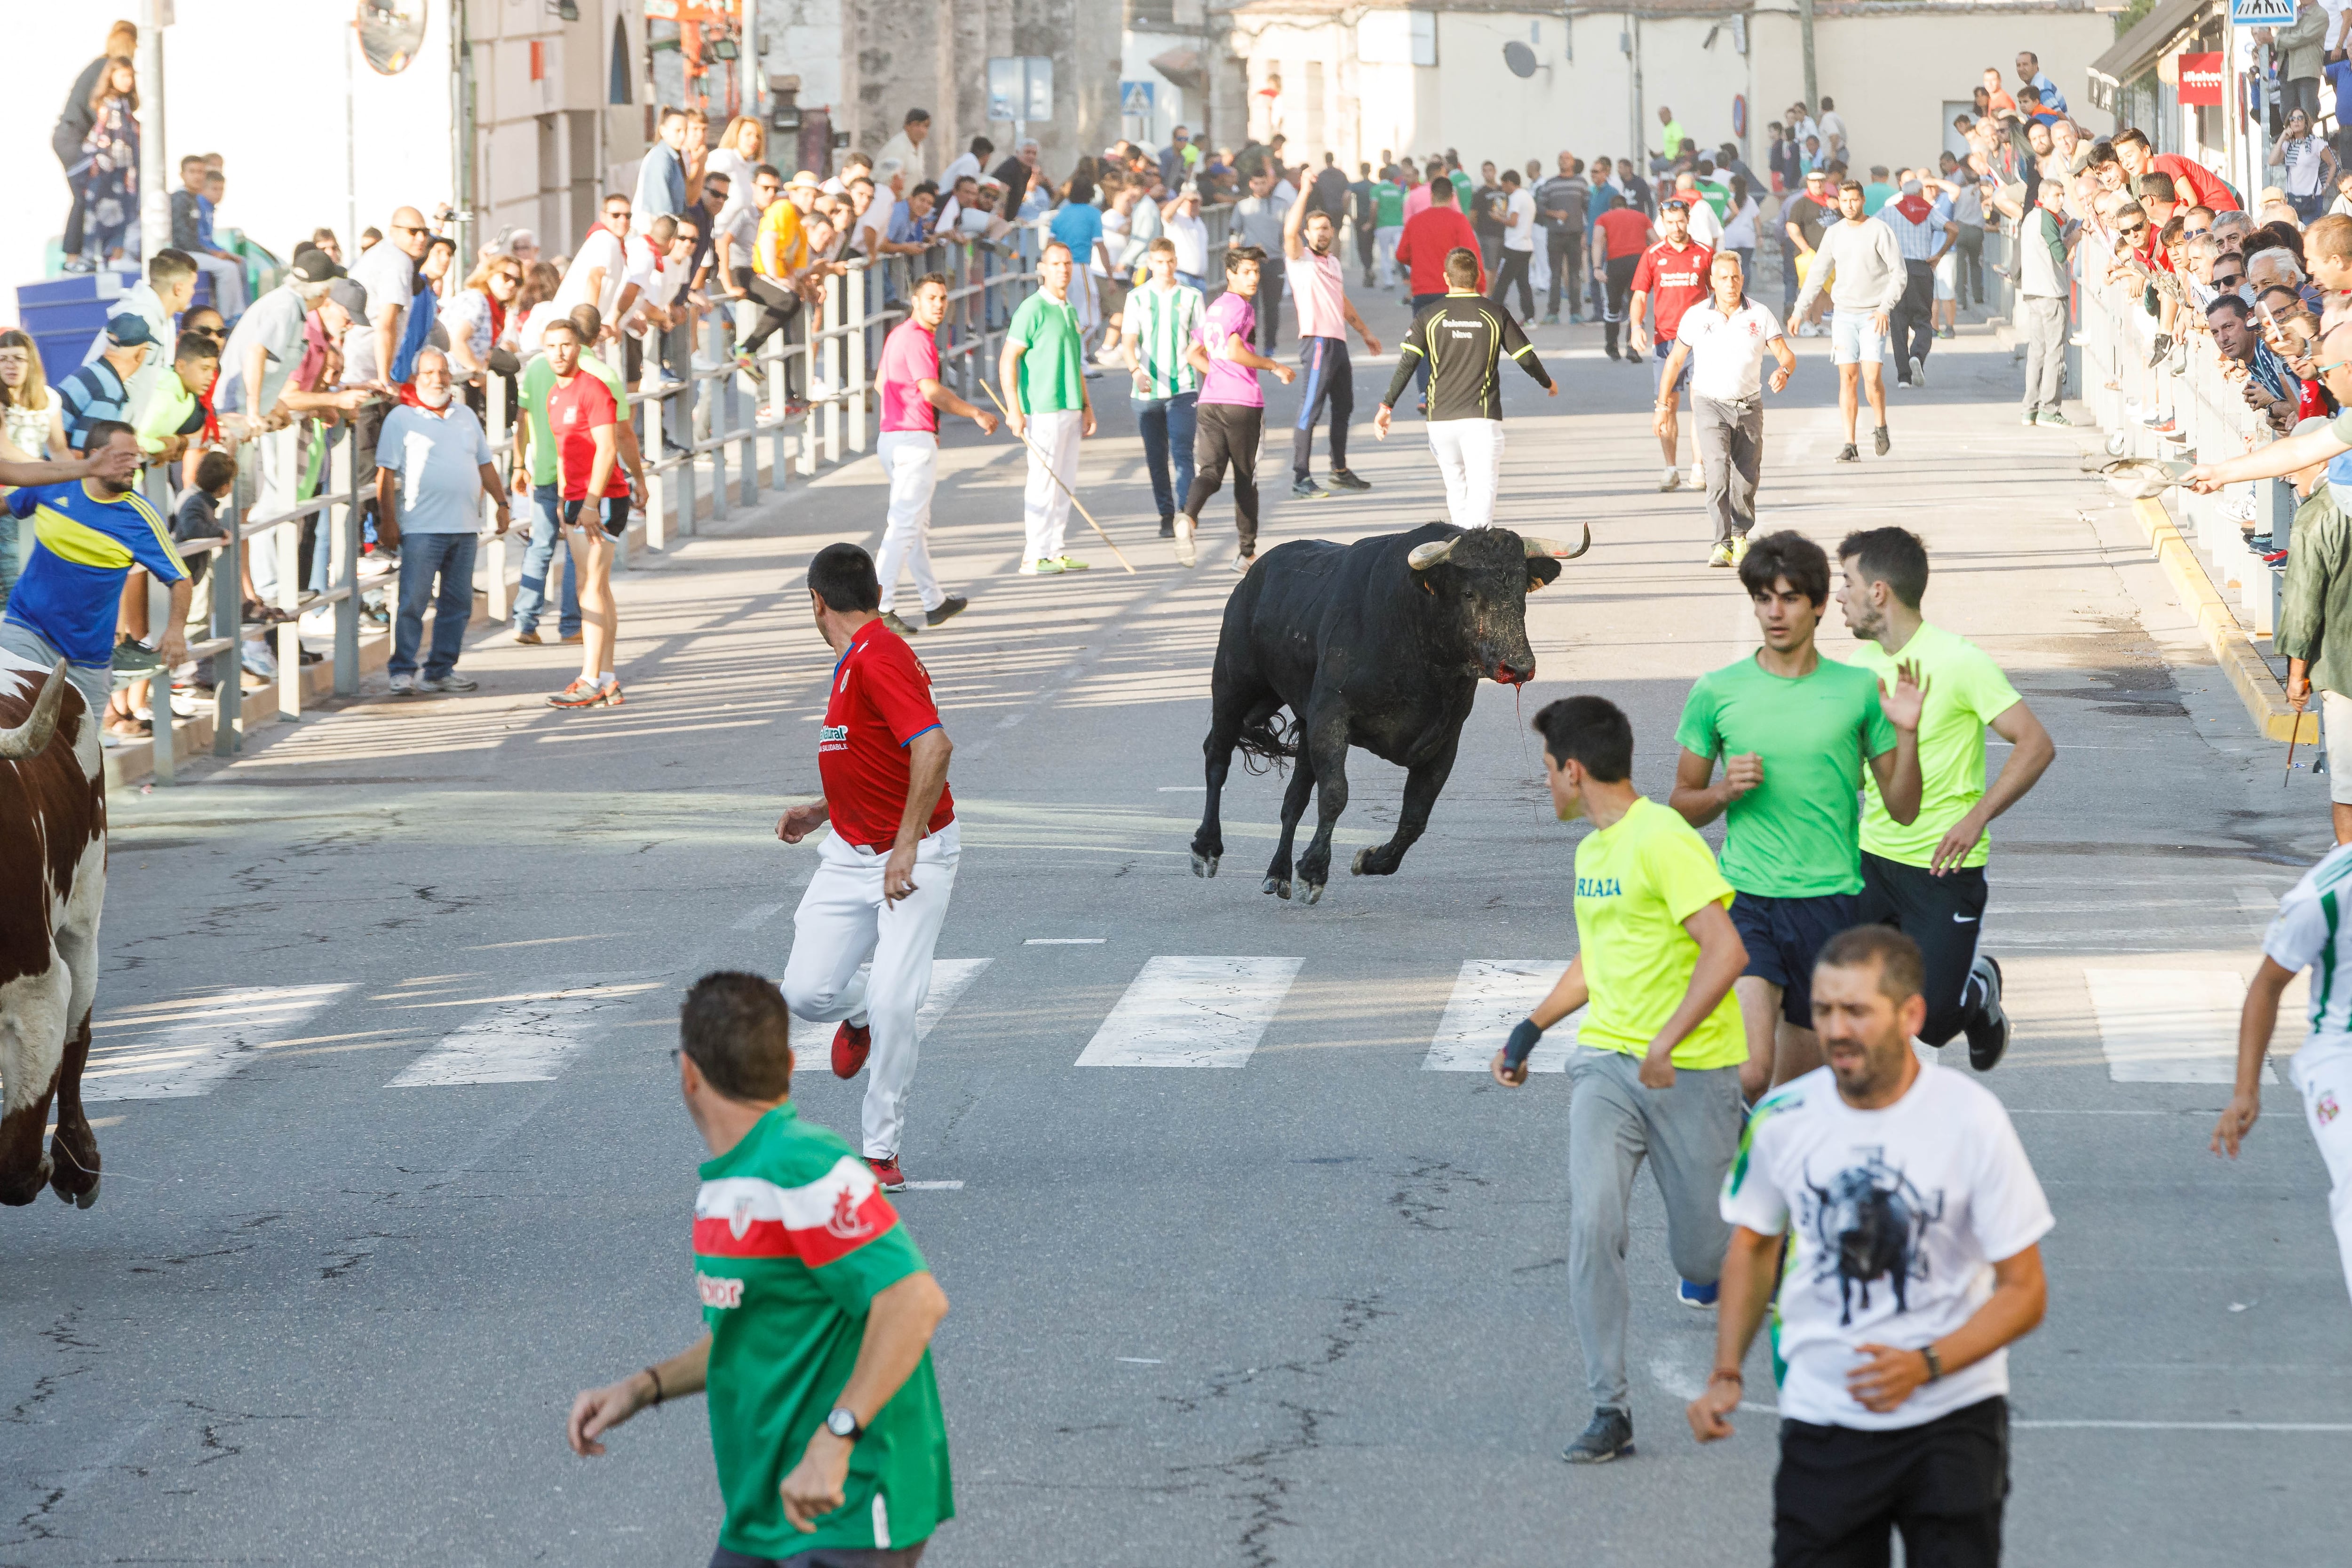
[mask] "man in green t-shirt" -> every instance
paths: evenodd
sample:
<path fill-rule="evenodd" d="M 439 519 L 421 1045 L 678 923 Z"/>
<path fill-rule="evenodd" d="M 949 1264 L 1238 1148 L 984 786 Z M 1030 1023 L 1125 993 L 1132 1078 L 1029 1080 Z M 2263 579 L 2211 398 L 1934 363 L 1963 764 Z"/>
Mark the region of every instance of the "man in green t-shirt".
<path fill-rule="evenodd" d="M 1747 947 L 1748 965 L 1738 988 L 1749 1048 L 1741 1083 L 1751 1102 L 1769 1088 L 1819 1067 L 1822 1051 L 1812 1028 L 1810 982 L 1817 952 L 1829 937 L 1857 922 L 1855 896 L 1861 890 L 1858 790 L 1865 758 L 1895 821 L 1908 825 L 1917 815 L 1921 786 L 1916 740 L 1922 693 L 1906 664 L 1890 691 L 1867 671 L 1820 655 L 1814 635 L 1830 594 L 1828 559 L 1818 545 L 1790 529 L 1752 539 L 1738 575 L 1753 603 L 1765 644 L 1753 655 L 1701 677 L 1689 695 L 1675 737 L 1682 747 L 1671 804 L 1696 829 L 1728 813 L 1721 870 L 1738 894 L 1730 913 Z"/>
<path fill-rule="evenodd" d="M 1883 679 L 1899 679 L 1897 660 L 1916 670 L 1924 693 L 1917 736 L 1922 795 L 1916 818 L 1906 825 L 1892 818 L 1874 779 L 1865 779 L 1860 844 L 1863 885 L 1856 921 L 1895 926 L 1916 941 L 1924 955 L 1927 1017 L 1917 1038 L 1937 1048 L 1965 1030 L 1972 1068 L 1988 1071 L 2004 1053 L 2011 1028 L 2001 1003 L 2000 966 L 1977 949 L 1987 897 L 1988 824 L 2028 792 L 2055 756 L 2048 733 L 1993 661 L 1968 640 L 1923 622 L 1919 606 L 1930 572 L 1924 544 L 1907 530 L 1891 527 L 1849 534 L 1839 549 L 1843 581 L 1840 602 L 1848 627 L 1862 643 L 1853 663 Z M 2013 747 L 1990 790 L 1986 786 L 1984 740 L 1988 727 Z"/>
<path fill-rule="evenodd" d="M 1406 189 L 1400 177 L 1402 172 L 1394 163 L 1382 168 L 1381 180 L 1372 187 L 1373 231 L 1373 249 L 1378 269 L 1378 287 L 1385 290 L 1395 287 L 1398 279 L 1394 255 L 1402 233 Z"/>
<path fill-rule="evenodd" d="M 670 1397 L 708 1390 L 711 1443 L 726 1513 L 710 1568 L 768 1568 L 854 1562 L 870 1568 L 913 1568 L 933 1531 L 954 1513 L 943 1416 L 928 1345 L 949 1304 L 866 1164 L 838 1134 L 800 1121 L 790 1101 L 789 1011 L 778 987 L 760 976 L 718 971 L 690 988 L 681 1013 L 680 1086 L 688 1113 L 714 1156 L 701 1166 L 693 1228 L 694 1281 L 708 1328 L 688 1351 L 575 1398 L 567 1425 L 571 1448 L 583 1457 L 604 1454 L 599 1436 Z"/>
<path fill-rule="evenodd" d="M 1028 465 L 1024 498 L 1025 544 L 1019 572 L 1023 575 L 1055 575 L 1087 569 L 1087 563 L 1066 555 L 1065 535 L 1077 474 L 1080 438 L 1095 434 L 1096 419 L 1086 387 L 1079 319 L 1068 297 L 1075 271 L 1072 251 L 1056 240 L 1045 246 L 1039 263 L 1039 289 L 1018 307 L 1007 329 L 998 368 L 1007 404 L 1007 426 L 1028 445 Z"/>
<path fill-rule="evenodd" d="M 1607 699 L 1585 695 L 1552 702 L 1536 716 L 1555 813 L 1563 821 L 1584 815 L 1593 825 L 1574 852 L 1574 908 L 1579 953 L 1561 978 L 1492 1061 L 1492 1075 L 1507 1088 L 1526 1083 L 1528 1054 L 1545 1030 L 1586 1009 L 1570 1060 L 1570 1301 L 1595 1410 L 1587 1427 L 1562 1454 L 1570 1463 L 1601 1463 L 1633 1452 L 1624 1344 L 1630 1307 L 1625 1274 L 1629 1207 L 1635 1173 L 1646 1156 L 1666 1207 L 1669 1250 L 1682 1281 L 1678 1299 L 1696 1309 L 1712 1305 L 1730 1231 L 1720 1217 L 1718 1193 L 1738 1146 L 1743 1119 L 1739 1068 L 1748 1053 L 1732 988 L 1748 958 L 1727 907 L 1734 895 L 1702 838 L 1678 814 L 1641 796 L 1629 780 L 1634 743 L 1630 721 Z"/>

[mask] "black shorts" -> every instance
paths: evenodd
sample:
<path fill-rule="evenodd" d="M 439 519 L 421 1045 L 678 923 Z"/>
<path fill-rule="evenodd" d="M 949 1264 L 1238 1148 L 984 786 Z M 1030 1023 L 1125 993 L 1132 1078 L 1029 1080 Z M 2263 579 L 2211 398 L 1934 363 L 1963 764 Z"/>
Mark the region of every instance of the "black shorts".
<path fill-rule="evenodd" d="M 1910 936 L 1921 947 L 1924 962 L 1924 997 L 1928 1010 L 1918 1038 L 1929 1046 L 1943 1046 L 1965 1027 L 1969 1014 L 1962 1004 L 1976 955 L 1989 890 L 1983 867 L 1950 870 L 1937 877 L 1926 868 L 1885 859 L 1865 852 L 1861 856 L 1864 889 L 1857 901 L 1855 923 L 1891 925 Z"/>
<path fill-rule="evenodd" d="M 1774 1486 L 1774 1568 L 1887 1568 L 1892 1532 L 1903 1534 L 1906 1568 L 1997 1568 L 2000 1556 L 2002 1515 L 2008 1490 L 2009 1413 L 2005 1398 L 1996 1396 L 1915 1427 L 1871 1432 L 1783 1419 L 1780 1429 L 1780 1461 Z"/>
<path fill-rule="evenodd" d="M 1811 1029 L 1811 979 L 1818 952 L 1832 936 L 1858 923 L 1855 895 L 1841 894 L 1803 897 L 1771 897 L 1738 891 L 1729 913 L 1748 955 L 1744 976 L 1763 978 L 1781 988 L 1783 1019 L 1799 1028 Z"/>
<path fill-rule="evenodd" d="M 607 497 L 600 504 L 602 528 L 610 538 L 618 538 L 626 532 L 633 500 L 629 495 Z M 581 500 L 565 500 L 561 503 L 562 522 L 566 526 L 582 526 L 582 514 L 587 503 Z"/>

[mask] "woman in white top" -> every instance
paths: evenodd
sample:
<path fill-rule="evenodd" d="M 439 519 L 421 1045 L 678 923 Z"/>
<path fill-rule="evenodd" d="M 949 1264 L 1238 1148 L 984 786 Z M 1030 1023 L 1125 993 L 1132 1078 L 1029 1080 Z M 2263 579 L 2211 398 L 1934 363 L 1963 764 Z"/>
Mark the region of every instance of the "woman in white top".
<path fill-rule="evenodd" d="M 1730 177 L 1728 213 L 1723 225 L 1720 247 L 1737 252 L 1741 261 L 1743 277 L 1753 277 L 1754 252 L 1758 245 L 1760 204 L 1749 192 L 1745 176 L 1735 174 Z"/>
<path fill-rule="evenodd" d="M 70 459 L 63 428 L 61 398 L 47 383 L 35 340 L 20 329 L 0 332 L 0 458 L 15 461 L 62 461 Z M 0 506 L 0 607 L 5 607 L 21 567 L 17 518 Z"/>
<path fill-rule="evenodd" d="M 739 116 L 730 121 L 716 144 L 707 152 L 704 168 L 705 178 L 714 172 L 728 176 L 730 203 L 750 197 L 754 170 L 765 161 L 766 129 L 762 121 L 752 116 Z"/>
<path fill-rule="evenodd" d="M 2334 151 L 2324 139 L 2314 133 L 2308 115 L 2299 108 L 2289 112 L 2284 131 L 2272 149 L 2269 164 L 2282 169 L 2281 185 L 2302 223 L 2308 224 L 2322 214 L 2326 192 L 2334 182 L 2336 160 Z"/>

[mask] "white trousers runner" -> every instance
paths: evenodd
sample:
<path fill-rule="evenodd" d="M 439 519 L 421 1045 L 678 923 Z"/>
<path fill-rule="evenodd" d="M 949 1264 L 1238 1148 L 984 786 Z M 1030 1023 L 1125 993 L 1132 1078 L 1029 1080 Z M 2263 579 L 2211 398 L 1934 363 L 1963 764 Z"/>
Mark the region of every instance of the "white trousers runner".
<path fill-rule="evenodd" d="M 849 844 L 830 832 L 819 846 L 819 865 L 794 915 L 794 938 L 782 986 L 788 1006 L 800 1019 L 817 1023 L 865 1020 L 871 1031 L 868 1087 L 863 1108 L 863 1153 L 876 1159 L 898 1154 L 906 1100 L 917 1062 L 916 1019 L 929 988 L 934 947 L 949 905 L 960 857 L 959 824 L 951 821 L 919 844 L 913 894 L 893 904 L 883 897 L 883 875 L 887 853 Z M 798 1051 L 802 1062 L 826 1061 L 824 1054 Z M 858 972 L 870 960 L 870 973 Z"/>
<path fill-rule="evenodd" d="M 2312 1038 L 2294 1054 L 2289 1075 L 2304 1096 L 2306 1120 L 2331 1178 L 2330 1211 L 2348 1291 L 2352 1291 L 2352 1040 Z"/>
<path fill-rule="evenodd" d="M 1429 439 L 1443 477 L 1450 519 L 1455 526 L 1465 530 L 1493 525 L 1505 437 L 1501 420 L 1471 419 L 1433 420 L 1427 425 Z"/>
<path fill-rule="evenodd" d="M 929 530 L 937 465 L 937 438 L 930 432 L 898 431 L 880 434 L 877 454 L 890 487 L 885 532 L 877 563 L 880 584 L 880 611 L 892 612 L 901 568 L 910 566 L 923 610 L 937 610 L 946 598 L 938 583 L 929 550 Z"/>
<path fill-rule="evenodd" d="M 1064 557 L 1066 534 L 1071 503 L 1069 493 L 1054 482 L 1054 474 L 1073 489 L 1076 483 L 1083 410 L 1034 413 L 1028 416 L 1027 433 L 1031 443 L 1024 496 L 1024 562 Z"/>

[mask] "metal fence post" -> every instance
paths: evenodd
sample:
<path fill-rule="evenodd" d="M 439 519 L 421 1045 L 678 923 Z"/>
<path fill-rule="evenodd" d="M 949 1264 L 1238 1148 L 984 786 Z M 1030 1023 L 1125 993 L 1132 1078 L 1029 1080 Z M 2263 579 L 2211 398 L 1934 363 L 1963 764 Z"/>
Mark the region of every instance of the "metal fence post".
<path fill-rule="evenodd" d="M 357 693 L 359 675 L 359 598 L 356 571 L 362 500 L 353 452 L 355 438 L 347 425 L 334 446 L 331 472 L 333 487 L 346 497 L 344 504 L 320 516 L 320 548 L 331 548 L 332 579 L 344 596 L 333 605 L 335 643 L 333 671 L 333 693 L 345 696 Z"/>
<path fill-rule="evenodd" d="M 825 462 L 837 465 L 842 459 L 842 404 L 840 400 L 843 367 L 842 345 L 838 332 L 843 321 L 843 281 L 838 275 L 826 277 L 824 287 L 823 349 L 824 382 L 827 394 L 822 420 Z"/>
<path fill-rule="evenodd" d="M 847 359 L 845 392 L 849 449 L 855 454 L 867 451 L 866 391 L 867 355 L 868 305 L 867 269 L 853 268 L 846 277 L 845 314 L 856 328 L 845 339 Z"/>
<path fill-rule="evenodd" d="M 759 455 L 756 408 L 748 407 L 738 393 L 732 376 L 721 375 L 713 383 L 724 389 L 723 408 L 730 422 L 728 429 L 740 434 L 740 460 L 741 466 L 740 501 L 746 509 L 754 507 L 760 503 Z"/>
<path fill-rule="evenodd" d="M 253 497 L 251 445 L 247 443 L 236 452 L 236 474 L 224 521 L 227 542 L 214 553 L 212 562 L 212 630 L 214 637 L 228 639 L 228 647 L 212 656 L 215 710 L 213 751 L 216 757 L 235 756 L 242 741 L 242 594 L 243 521 Z"/>
<path fill-rule="evenodd" d="M 702 386 L 713 439 L 709 454 L 711 465 L 711 517 L 714 521 L 722 520 L 728 516 L 729 494 L 726 444 L 719 437 L 724 434 L 723 416 L 719 408 L 717 383 L 715 380 L 703 382 Z"/>
<path fill-rule="evenodd" d="M 149 684 L 152 717 L 152 767 L 154 782 L 163 785 L 173 784 L 176 777 L 176 737 L 173 727 L 175 716 L 172 701 L 172 673 L 170 665 L 160 664 Z M 160 646 L 171 628 L 171 589 L 151 574 L 148 578 L 148 617 L 151 638 Z"/>
<path fill-rule="evenodd" d="M 278 704 L 280 717 L 291 721 L 300 717 L 302 698 L 302 674 L 299 620 L 301 580 L 299 570 L 299 521 L 278 525 L 272 531 L 279 589 L 279 608 L 294 617 L 280 623 L 277 639 Z M 290 475 L 298 474 L 299 423 L 272 433 L 267 439 L 279 443 L 278 472 Z M 299 490 L 299 482 L 287 487 L 290 491 Z"/>
<path fill-rule="evenodd" d="M 647 465 L 647 501 L 645 522 L 646 545 L 651 550 L 666 549 L 668 539 L 668 520 L 663 510 L 653 505 L 651 484 L 653 472 L 664 458 L 662 443 L 666 438 L 668 407 L 667 398 L 658 400 L 647 399 L 643 406 L 648 411 L 645 423 L 656 434 L 656 444 L 649 449 L 656 455 L 655 460 Z M 680 392 L 691 397 L 692 384 L 689 381 Z M 688 519 L 680 517 L 681 526 Z"/>
<path fill-rule="evenodd" d="M 509 617 L 510 603 L 506 578 L 508 534 L 496 532 L 488 541 L 487 550 L 487 615 L 493 623 L 504 622 Z M 485 379 L 486 407 L 488 416 L 487 436 L 495 455 L 509 439 L 505 378 L 492 373 Z M 505 476 L 506 488 L 501 495 L 511 495 L 512 453 L 508 446 Z M 530 507 L 519 507 L 527 535 L 529 525 Z"/>

